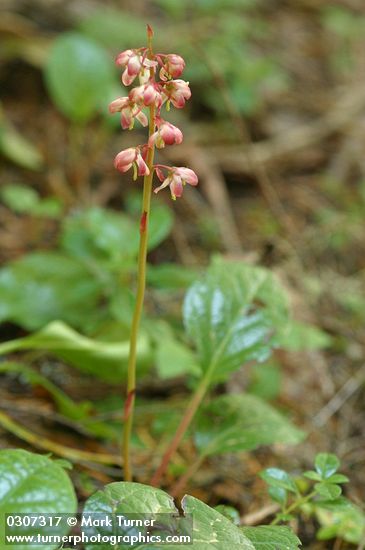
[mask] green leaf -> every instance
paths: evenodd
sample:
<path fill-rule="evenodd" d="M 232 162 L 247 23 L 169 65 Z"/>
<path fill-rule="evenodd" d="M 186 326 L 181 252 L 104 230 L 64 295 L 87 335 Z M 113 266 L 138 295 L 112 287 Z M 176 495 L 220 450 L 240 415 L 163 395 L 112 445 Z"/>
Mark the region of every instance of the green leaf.
<path fill-rule="evenodd" d="M 345 511 L 353 508 L 353 503 L 345 497 L 341 496 L 337 498 L 332 500 L 317 500 L 312 503 L 317 508 L 322 508 L 332 512 Z"/>
<path fill-rule="evenodd" d="M 323 480 L 324 480 L 330 477 L 337 471 L 340 466 L 340 462 L 337 456 L 333 454 L 325 453 L 320 453 L 316 455 L 315 462 L 315 467 L 316 471 L 320 474 Z"/>
<path fill-rule="evenodd" d="M 0 196 L 5 205 L 16 212 L 22 214 L 30 214 L 35 216 L 44 217 L 55 218 L 59 217 L 62 211 L 62 205 L 57 199 L 53 198 L 41 199 L 36 191 L 31 187 L 19 184 L 10 184 L 4 186 L 0 191 Z"/>
<path fill-rule="evenodd" d="M 315 485 L 315 489 L 320 496 L 324 499 L 333 500 L 337 498 L 341 495 L 342 491 L 341 487 L 337 485 L 329 483 L 321 482 L 323 483 L 316 483 Z"/>
<path fill-rule="evenodd" d="M 162 204 L 155 204 L 151 210 L 149 228 L 149 234 L 148 249 L 151 250 L 155 248 L 168 237 L 172 229 L 174 219 L 172 209 Z"/>
<path fill-rule="evenodd" d="M 287 331 L 282 333 L 280 340 L 280 347 L 291 351 L 314 350 L 326 348 L 330 347 L 332 343 L 332 338 L 326 333 L 317 327 L 315 326 L 294 321 L 290 323 Z"/>
<path fill-rule="evenodd" d="M 135 223 L 127 215 L 96 207 L 81 210 L 68 217 L 64 222 L 61 237 L 61 245 L 67 253 L 86 262 L 97 274 L 101 272 L 97 265 L 101 262 L 111 263 L 111 267 L 119 267 L 124 266 L 126 261 L 137 256 L 139 243 L 139 233 Z"/>
<path fill-rule="evenodd" d="M 96 493 L 87 500 L 83 514 L 99 512 L 110 515 L 117 514 L 166 514 L 173 515 L 178 513 L 173 500 L 169 495 L 159 489 L 136 483 L 121 482 L 108 484 L 103 490 Z M 194 550 L 209 550 L 213 547 L 219 550 L 231 550 L 237 548 L 249 550 L 255 550 L 254 546 L 244 534 L 229 520 L 222 515 L 194 497 L 185 496 L 181 504 L 184 514 L 193 514 L 193 543 L 190 547 Z M 187 545 L 174 544 L 170 545 L 153 546 L 158 550 L 162 549 L 171 550 L 183 550 Z M 91 544 L 85 547 L 89 550 L 95 549 L 104 550 L 112 548 L 110 544 L 95 546 Z M 107 528 L 97 528 L 98 532 L 109 535 Z M 149 549 L 150 545 L 141 545 L 137 547 Z M 121 546 L 121 548 L 129 548 L 129 546 Z M 160 522 L 164 521 L 160 515 Z"/>
<path fill-rule="evenodd" d="M 138 254 L 139 242 L 139 234 L 138 221 L 123 213 L 118 213 L 108 209 L 94 207 L 76 212 L 65 220 L 61 236 L 61 245 L 66 252 L 78 259 L 82 259 L 99 278 L 106 280 L 108 275 L 105 271 L 115 270 L 120 273 L 121 268 L 128 271 L 134 268 L 134 261 Z M 156 206 L 151 214 L 150 227 L 149 250 L 153 249 L 165 239 L 171 230 L 173 218 L 170 209 L 164 206 Z"/>
<path fill-rule="evenodd" d="M 108 55 L 105 50 L 92 40 L 80 34 L 72 33 L 62 33 L 53 43 L 45 69 L 45 78 L 49 93 L 59 110 L 73 121 L 79 123 L 87 122 L 94 116 L 100 103 L 107 96 L 110 89 L 114 84 L 116 76 Z"/>
<path fill-rule="evenodd" d="M 161 379 L 168 379 L 192 373 L 196 375 L 199 374 L 199 368 L 197 364 L 197 360 L 193 352 L 185 345 L 181 343 L 172 336 L 171 338 L 160 340 L 157 345 L 155 360 L 156 360 L 156 367 L 158 374 Z"/>
<path fill-rule="evenodd" d="M 192 284 L 197 277 L 198 273 L 196 269 L 185 267 L 177 264 L 169 263 L 163 263 L 156 265 L 149 265 L 147 273 L 147 283 L 157 288 L 164 290 L 175 290 L 185 288 Z"/>
<path fill-rule="evenodd" d="M 274 335 L 285 327 L 287 320 L 286 301 L 281 289 L 275 281 L 269 271 L 239 262 L 226 262 L 217 259 L 208 270 L 204 278 L 193 284 L 188 291 L 184 303 L 183 311 L 185 326 L 188 334 L 197 347 L 202 368 L 211 372 L 211 379 L 215 382 L 223 380 L 232 372 L 249 360 L 265 361 L 276 342 Z"/>
<path fill-rule="evenodd" d="M 250 539 L 254 546 L 255 550 L 297 550 L 301 544 L 301 542 L 298 537 L 294 534 L 290 528 L 282 526 L 260 526 L 256 527 L 245 527 L 241 528 L 242 532 Z"/>
<path fill-rule="evenodd" d="M 231 506 L 220 504 L 222 505 L 215 506 L 214 509 L 228 519 L 235 525 L 239 526 L 241 521 L 240 519 L 240 515 L 238 510 Z"/>
<path fill-rule="evenodd" d="M 280 393 L 282 377 L 280 365 L 271 362 L 257 365 L 252 369 L 251 376 L 251 381 L 248 387 L 248 392 L 253 394 L 266 400 L 271 400 L 276 398 Z"/>
<path fill-rule="evenodd" d="M 267 445 L 277 442 L 291 444 L 297 443 L 303 439 L 304 434 L 294 426 L 283 416 L 272 407 L 257 397 L 246 394 L 232 394 L 218 397 L 211 402 L 203 411 L 198 420 L 198 425 L 195 437 L 197 445 L 202 453 L 207 456 L 221 453 L 255 449 L 261 445 Z"/>
<path fill-rule="evenodd" d="M 10 341 L 0 344 L 0 355 L 22 350 L 41 350 L 49 353 L 67 362 L 82 371 L 112 383 L 119 383 L 126 375 L 129 350 L 129 341 L 113 343 L 94 340 L 88 338 L 78 333 L 62 322 L 55 321 L 48 325 L 42 330 L 27 337 Z M 142 334 L 138 341 L 138 367 L 144 372 L 148 365 L 150 349 L 148 340 Z"/>
<path fill-rule="evenodd" d="M 24 138 L 11 124 L 3 119 L 2 114 L 0 109 L 0 152 L 6 157 L 15 163 L 25 168 L 38 171 L 42 168 L 43 162 L 43 158 L 37 149 L 29 140 Z"/>
<path fill-rule="evenodd" d="M 306 472 L 305 473 L 304 471 L 303 476 L 314 481 L 320 481 L 322 480 L 322 476 L 316 472 L 311 470 Z"/>
<path fill-rule="evenodd" d="M 52 320 L 59 319 L 77 327 L 81 327 L 95 317 L 101 290 L 98 282 L 78 260 L 53 252 L 40 252 L 27 255 L 0 270 L 0 321 L 12 321 L 27 329 L 33 330 L 41 327 Z"/>
<path fill-rule="evenodd" d="M 293 493 L 298 494 L 298 490 L 292 478 L 283 470 L 276 468 L 268 468 L 260 473 L 260 477 L 267 483 L 271 486 L 281 488 Z"/>
<path fill-rule="evenodd" d="M 316 509 L 316 515 L 321 527 L 317 533 L 317 538 L 320 540 L 327 540 L 333 538 L 340 538 L 353 544 L 359 544 L 364 541 L 365 531 L 365 516 L 361 508 L 351 504 L 351 507 L 338 511 L 333 511 L 333 512 L 319 508 Z"/>
<path fill-rule="evenodd" d="M 73 487 L 67 474 L 61 466 L 49 458 L 22 450 L 11 450 L 0 451 L 0 514 L 3 518 L 5 513 L 18 513 L 29 514 L 33 513 L 52 514 L 59 514 L 63 513 L 74 514 L 77 508 L 77 502 Z M 57 545 L 33 545 L 34 550 L 51 549 Z M 64 524 L 56 533 L 63 535 L 67 533 L 68 529 Z M 12 547 L 18 550 L 29 550 L 29 545 L 17 545 Z M 4 520 L 0 524 L 0 536 L 4 541 Z M 50 528 L 42 527 L 42 534 L 46 535 Z M 39 531 L 39 527 L 35 527 L 34 532 Z M 31 534 L 28 526 L 26 533 Z M 17 530 L 17 534 L 23 534 Z"/>
<path fill-rule="evenodd" d="M 269 486 L 268 491 L 268 492 L 270 496 L 274 501 L 279 503 L 281 506 L 285 506 L 287 501 L 287 491 L 284 489 L 280 487 L 273 486 Z"/>
<path fill-rule="evenodd" d="M 115 51 L 120 51 L 131 47 L 131 43 L 141 45 L 145 43 L 146 35 L 145 25 L 142 19 L 133 15 L 127 11 L 116 10 L 105 6 L 103 9 L 96 9 L 81 21 L 80 26 L 81 32 L 96 41 L 102 45 Z"/>
<path fill-rule="evenodd" d="M 350 481 L 348 477 L 342 474 L 334 474 L 329 477 L 326 480 L 327 483 L 336 483 L 334 484 L 346 483 Z"/>

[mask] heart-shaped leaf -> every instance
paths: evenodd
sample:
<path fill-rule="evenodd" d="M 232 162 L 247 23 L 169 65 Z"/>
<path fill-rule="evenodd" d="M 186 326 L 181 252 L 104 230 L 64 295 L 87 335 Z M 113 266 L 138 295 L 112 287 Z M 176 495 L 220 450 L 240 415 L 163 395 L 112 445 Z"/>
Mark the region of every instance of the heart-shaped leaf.
<path fill-rule="evenodd" d="M 67 513 L 72 514 L 76 512 L 77 504 L 75 493 L 68 475 L 60 465 L 45 456 L 34 454 L 22 449 L 0 451 L 0 514 L 4 519 L 4 514 L 22 514 L 56 514 Z M 55 548 L 55 545 L 32 545 L 31 548 L 35 550 L 44 550 Z M 67 531 L 67 527 L 61 525 L 56 534 L 64 535 Z M 4 541 L 4 522 L 2 518 L 0 530 L 1 541 Z M 16 550 L 29 550 L 29 545 L 15 545 Z M 42 534 L 47 535 L 47 527 L 42 527 Z M 35 534 L 26 527 L 27 534 Z M 34 533 L 39 532 L 39 527 L 36 527 Z"/>
<path fill-rule="evenodd" d="M 99 512 L 112 516 L 126 514 L 137 514 L 141 517 L 145 514 L 167 514 L 172 517 L 178 513 L 172 498 L 162 490 L 136 483 L 121 482 L 110 484 L 89 498 L 85 505 L 84 515 Z M 209 550 L 213 548 L 220 550 L 231 550 L 236 549 L 255 550 L 254 546 L 246 536 L 230 521 L 222 515 L 194 497 L 185 496 L 181 503 L 184 514 L 192 514 L 193 528 L 192 532 L 193 542 L 190 546 L 193 550 Z M 152 546 L 158 550 L 183 550 L 187 544 L 157 545 Z M 91 544 L 87 546 L 87 550 L 108 550 L 112 548 L 111 544 L 94 546 Z M 96 531 L 104 535 L 113 533 L 112 527 L 96 527 Z M 135 547 L 140 549 L 152 547 L 146 543 Z M 131 548 L 127 544 L 120 548 Z M 147 528 L 151 533 L 151 527 Z M 162 519 L 158 519 L 160 524 Z"/>
<path fill-rule="evenodd" d="M 291 422 L 269 405 L 259 398 L 246 394 L 234 394 L 219 397 L 210 403 L 199 417 L 196 438 L 197 445 L 205 456 L 227 452 L 231 452 L 254 449 L 260 445 L 267 445 L 277 442 L 291 444 L 297 443 L 303 439 L 304 433 L 297 429 Z"/>
<path fill-rule="evenodd" d="M 204 278 L 191 286 L 187 293 L 183 309 L 185 326 L 188 334 L 197 347 L 202 368 L 211 372 L 211 380 L 217 382 L 249 360 L 265 360 L 270 354 L 272 348 L 275 344 L 275 334 L 286 326 L 287 320 L 286 300 L 281 289 L 269 271 L 239 262 L 226 262 L 217 259 L 208 270 Z"/>

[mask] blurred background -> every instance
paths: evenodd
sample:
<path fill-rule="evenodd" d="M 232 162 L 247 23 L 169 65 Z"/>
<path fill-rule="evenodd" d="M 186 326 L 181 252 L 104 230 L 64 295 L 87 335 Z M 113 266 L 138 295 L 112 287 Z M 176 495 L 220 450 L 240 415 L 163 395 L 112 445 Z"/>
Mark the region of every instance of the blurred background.
<path fill-rule="evenodd" d="M 2 406 L 35 431 L 48 435 L 58 421 L 59 441 L 72 446 L 78 442 L 54 412 L 48 394 L 66 407 L 73 407 L 46 379 L 77 401 L 103 399 L 103 419 L 114 410 L 118 392 L 107 385 L 119 379 L 88 357 L 70 357 L 62 346 L 62 338 L 97 338 L 102 344 L 128 335 L 133 300 L 140 184 L 113 170 L 113 158 L 122 149 L 143 142 L 145 131 L 137 124 L 134 132 L 121 131 L 118 115 L 108 115 L 108 103 L 125 93 L 113 60 L 122 49 L 144 46 L 146 22 L 154 26 L 156 51 L 182 54 L 187 64 L 184 76 L 190 83 L 192 98 L 184 110 L 171 110 L 169 120 L 184 130 L 184 144 L 158 152 L 161 163 L 193 167 L 199 176 L 200 187 L 186 189 L 183 198 L 173 203 L 167 191 L 154 197 L 147 311 L 178 325 L 183 291 L 215 252 L 263 265 L 277 272 L 287 289 L 296 318 L 316 328 L 305 330 L 299 322 L 290 352 L 278 353 L 274 360 L 239 383 L 290 411 L 310 435 L 303 449 L 252 455 L 240 475 L 249 481 L 243 498 L 235 478 L 222 483 L 216 471 L 230 472 L 232 464 L 211 465 L 198 495 L 214 503 L 244 499 L 240 504 L 247 512 L 263 498 L 261 482 L 253 477 L 266 460 L 276 460 L 292 469 L 312 459 L 316 450 L 338 452 L 352 480 L 349 496 L 360 503 L 365 490 L 364 461 L 365 225 L 365 7 L 362 0 L 106 0 L 0 0 L 0 167 L 0 335 L 2 342 L 32 335 L 32 345 L 22 361 L 35 367 L 38 380 L 21 365 L 3 363 Z M 176 362 L 179 344 L 173 350 L 161 350 L 158 385 L 149 379 L 140 390 L 165 398 L 179 393 L 179 375 L 184 372 L 184 352 L 172 376 L 164 367 L 169 352 Z M 54 320 L 61 321 L 54 348 L 57 359 L 39 357 L 46 336 L 37 333 Z M 95 476 L 103 481 L 111 472 L 80 472 L 77 479 L 79 492 L 87 494 Z M 107 425 L 93 422 L 93 435 L 114 439 L 117 428 L 111 420 Z M 173 338 L 165 324 L 160 324 L 153 339 Z M 68 418 L 72 426 L 83 416 L 79 405 Z M 20 441 L 3 430 L 4 447 Z M 84 444 L 97 451 L 99 443 L 91 438 Z M 97 386 L 89 374 L 102 379 Z"/>

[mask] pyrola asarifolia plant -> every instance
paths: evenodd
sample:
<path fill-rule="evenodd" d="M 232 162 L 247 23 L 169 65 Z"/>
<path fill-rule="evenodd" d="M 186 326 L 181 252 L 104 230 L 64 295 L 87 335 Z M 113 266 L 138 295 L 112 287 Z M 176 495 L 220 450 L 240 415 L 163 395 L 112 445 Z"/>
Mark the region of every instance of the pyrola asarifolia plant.
<path fill-rule="evenodd" d="M 191 96 L 189 83 L 179 78 L 185 68 L 185 61 L 179 55 L 173 54 L 154 53 L 152 47 L 153 30 L 147 25 L 148 46 L 121 52 L 116 59 L 117 66 L 123 68 L 122 81 L 125 86 L 132 85 L 138 76 L 139 85 L 131 89 L 128 96 L 118 98 L 110 104 L 109 109 L 111 113 L 121 112 L 121 124 L 123 129 L 133 129 L 136 118 L 144 126 L 149 126 L 149 134 L 147 143 L 136 147 L 131 147 L 118 153 L 115 158 L 114 165 L 122 174 L 132 168 L 134 181 L 139 175 L 144 177 L 138 265 L 138 273 L 136 301 L 131 330 L 128 369 L 127 392 L 124 411 L 123 456 L 124 476 L 127 481 L 132 480 L 132 470 L 130 458 L 130 445 L 135 399 L 137 338 L 143 306 L 146 276 L 146 263 L 151 194 L 154 172 L 162 184 L 153 191 L 156 193 L 169 186 L 172 198 L 181 197 L 185 183 L 195 186 L 198 182 L 197 175 L 189 168 L 154 164 L 154 151 L 167 145 L 180 144 L 184 138 L 180 129 L 162 118 L 162 109 L 165 105 L 168 112 L 171 104 L 177 108 L 183 108 L 186 102 Z M 149 116 L 143 111 L 148 108 Z"/>

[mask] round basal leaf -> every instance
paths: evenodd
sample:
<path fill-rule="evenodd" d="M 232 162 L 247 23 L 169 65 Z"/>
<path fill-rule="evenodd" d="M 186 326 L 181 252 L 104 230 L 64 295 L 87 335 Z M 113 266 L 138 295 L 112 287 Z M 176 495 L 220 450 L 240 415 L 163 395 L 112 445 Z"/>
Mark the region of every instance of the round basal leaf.
<path fill-rule="evenodd" d="M 75 122 L 86 122 L 96 114 L 96 110 L 102 99 L 108 96 L 108 92 L 113 85 L 116 77 L 109 57 L 103 48 L 92 40 L 80 34 L 74 33 L 64 33 L 54 41 L 45 69 L 45 78 L 50 95 L 61 112 Z"/>
<path fill-rule="evenodd" d="M 26 514 L 37 513 L 48 514 L 75 513 L 77 508 L 77 502 L 74 490 L 68 475 L 60 465 L 46 457 L 18 449 L 19 450 L 5 450 L 0 452 L 0 514 L 2 518 L 0 530 L 1 540 L 4 541 L 4 514 L 14 514 L 19 513 Z M 45 550 L 57 547 L 57 545 L 18 545 L 10 547 L 19 550 L 27 550 L 31 548 L 35 550 Z M 67 527 L 61 526 L 57 533 L 62 535 L 67 533 Z M 39 532 L 39 527 L 35 527 L 34 533 L 27 526 L 26 533 L 33 534 Z M 42 527 L 42 534 L 47 534 L 47 527 Z"/>
<path fill-rule="evenodd" d="M 166 516 L 158 516 L 158 523 L 168 525 L 171 520 L 179 514 L 171 497 L 160 489 L 136 483 L 122 482 L 107 485 L 103 490 L 96 493 L 87 500 L 83 513 L 85 518 L 88 514 L 100 512 L 112 518 L 116 515 L 129 514 L 137 514 L 140 518 L 147 514 L 166 514 Z M 255 550 L 254 546 L 240 530 L 221 514 L 193 497 L 185 496 L 182 502 L 182 508 L 186 516 L 187 526 L 190 515 L 192 515 L 192 527 L 193 544 L 188 546 L 194 550 L 209 550 L 213 548 L 220 550 L 231 550 L 237 548 L 245 550 Z M 183 550 L 188 545 L 184 544 L 169 544 L 159 545 L 154 543 L 153 547 L 157 550 Z M 109 535 L 113 534 L 113 527 L 93 527 L 93 534 Z M 108 550 L 112 548 L 110 542 L 102 545 L 95 546 L 91 544 L 87 545 L 86 550 Z M 152 548 L 147 544 L 142 544 L 137 547 L 143 549 Z M 128 544 L 121 544 L 118 548 L 131 548 Z M 147 528 L 140 528 L 141 533 L 145 532 Z M 152 530 L 149 526 L 148 530 L 152 535 Z M 133 533 L 136 534 L 136 527 Z"/>
<path fill-rule="evenodd" d="M 245 536 L 250 539 L 256 550 L 297 550 L 301 542 L 296 535 L 292 532 L 290 528 L 282 526 L 268 526 L 248 527 L 244 527 L 241 529 Z"/>
<path fill-rule="evenodd" d="M 260 477 L 267 483 L 271 486 L 281 488 L 293 493 L 298 493 L 297 488 L 293 480 L 288 473 L 283 470 L 276 468 L 269 468 L 264 470 L 264 471 L 260 473 Z"/>
<path fill-rule="evenodd" d="M 304 433 L 297 429 L 291 422 L 272 407 L 259 398 L 246 394 L 234 394 L 219 397 L 213 400 L 208 406 L 204 408 L 198 419 L 195 437 L 197 445 L 203 455 L 209 455 L 255 449 L 259 446 L 272 444 L 276 442 L 281 443 L 294 444 L 299 442 L 304 438 Z"/>
<path fill-rule="evenodd" d="M 337 456 L 333 454 L 327 453 L 320 453 L 316 455 L 315 462 L 315 468 L 317 472 L 321 475 L 322 479 L 326 479 L 333 475 L 337 471 L 340 466 L 340 462 Z"/>
<path fill-rule="evenodd" d="M 286 298 L 269 271 L 239 262 L 226 262 L 217 259 L 208 270 L 204 278 L 192 285 L 186 294 L 183 311 L 186 331 L 198 350 L 201 367 L 205 370 L 210 369 L 213 381 L 217 382 L 225 379 L 227 375 L 250 360 L 263 361 L 267 358 L 276 342 L 275 335 L 286 327 L 287 319 Z"/>

